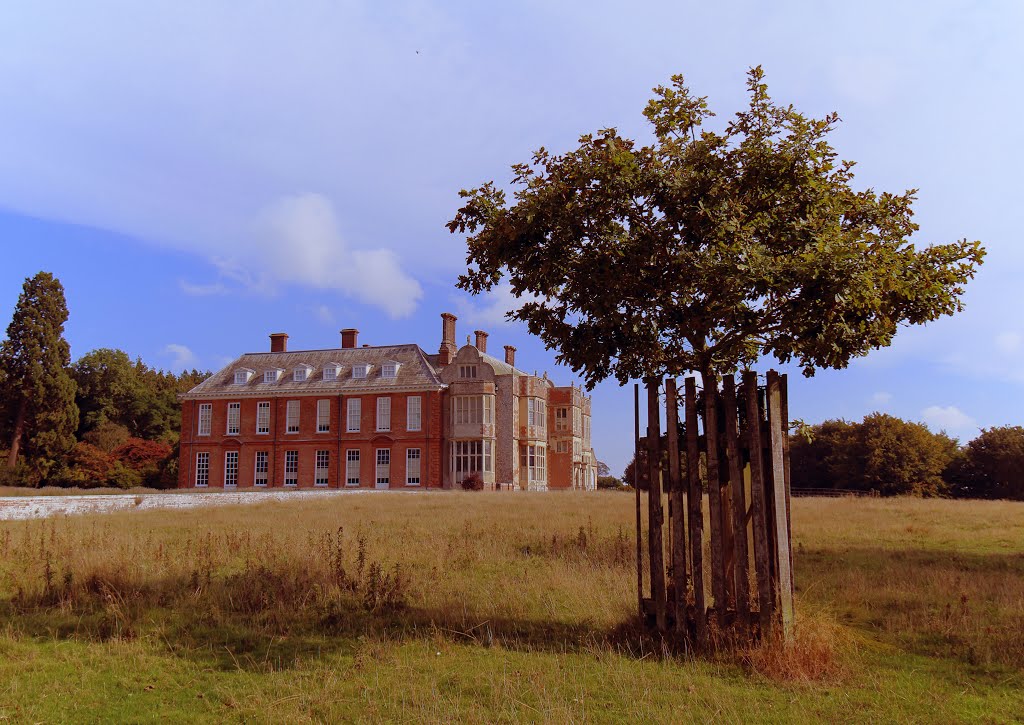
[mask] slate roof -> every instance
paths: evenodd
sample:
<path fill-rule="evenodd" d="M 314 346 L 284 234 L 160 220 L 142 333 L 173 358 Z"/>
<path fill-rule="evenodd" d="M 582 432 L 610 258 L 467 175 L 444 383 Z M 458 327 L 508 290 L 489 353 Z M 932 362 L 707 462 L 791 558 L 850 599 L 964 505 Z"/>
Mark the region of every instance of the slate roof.
<path fill-rule="evenodd" d="M 434 368 L 417 344 L 279 352 L 246 353 L 180 397 L 182 400 L 208 398 L 263 396 L 271 395 L 334 394 L 365 392 L 441 390 L 445 387 Z M 245 384 L 234 384 L 234 372 L 244 368 L 254 370 L 256 374 Z M 395 379 L 382 378 L 382 365 L 387 362 L 400 363 Z M 305 381 L 293 381 L 292 371 L 303 364 L 313 366 Z M 323 380 L 323 367 L 332 364 L 340 365 L 337 380 Z M 363 364 L 372 366 L 366 379 L 353 379 L 352 367 Z M 264 370 L 284 369 L 279 381 L 263 383 Z"/>
<path fill-rule="evenodd" d="M 486 353 L 481 353 L 482 360 L 491 366 L 496 375 L 507 375 L 516 374 L 525 375 L 526 373 L 510 365 L 506 362 Z"/>

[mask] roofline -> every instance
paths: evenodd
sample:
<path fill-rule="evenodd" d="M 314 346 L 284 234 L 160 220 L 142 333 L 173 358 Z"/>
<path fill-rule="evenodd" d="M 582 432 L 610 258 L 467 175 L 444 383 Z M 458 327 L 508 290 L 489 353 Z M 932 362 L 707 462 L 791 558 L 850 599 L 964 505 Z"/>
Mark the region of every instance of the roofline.
<path fill-rule="evenodd" d="M 238 359 L 244 356 L 253 355 L 288 355 L 304 353 L 315 353 L 335 351 L 354 351 L 378 349 L 389 348 L 412 347 L 421 348 L 417 343 L 399 343 L 401 344 L 383 345 L 367 345 L 351 348 L 344 348 L 338 347 L 298 350 L 276 351 L 267 351 L 247 352 L 240 355 Z"/>
<path fill-rule="evenodd" d="M 182 393 L 177 396 L 179 401 L 207 399 L 216 400 L 220 399 L 247 398 L 260 397 L 264 398 L 301 397 L 335 397 L 345 395 L 356 395 L 389 392 L 393 393 L 436 392 L 446 389 L 448 385 L 440 384 L 435 387 L 413 386 L 389 387 L 373 386 L 351 390 L 347 389 L 337 389 L 306 391 L 288 390 L 222 390 L 206 393 Z"/>

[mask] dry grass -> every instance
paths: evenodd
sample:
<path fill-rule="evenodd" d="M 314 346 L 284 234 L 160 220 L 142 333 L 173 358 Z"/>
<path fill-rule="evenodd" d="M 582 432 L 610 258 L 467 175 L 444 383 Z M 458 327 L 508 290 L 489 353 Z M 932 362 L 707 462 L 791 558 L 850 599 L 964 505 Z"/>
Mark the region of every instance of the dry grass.
<path fill-rule="evenodd" d="M 698 662 L 669 656 L 632 623 L 636 606 L 632 498 L 621 494 L 452 494 L 361 496 L 180 511 L 154 511 L 0 523 L 0 652 L 33 661 L 47 648 L 22 643 L 84 642 L 89 647 L 128 648 L 143 670 L 159 671 L 193 661 L 202 673 L 236 673 L 217 701 L 232 712 L 313 721 L 355 716 L 373 719 L 576 720 L 612 713 L 645 720 L 683 717 L 667 693 L 690 691 L 693 711 L 711 718 L 744 719 L 757 712 L 735 699 L 753 693 L 795 718 L 854 720 L 897 711 L 911 713 L 936 691 L 961 700 L 964 714 L 989 712 L 996 692 L 1003 713 L 1016 709 L 1015 695 L 1024 679 L 1024 505 L 941 501 L 800 499 L 793 502 L 799 616 L 793 642 L 756 647 Z M 362 687 L 367 701 L 338 704 L 328 688 Z M 266 687 L 301 676 L 304 694 Z M 88 666 L 107 672 L 108 662 L 94 660 Z M 979 685 L 979 672 L 999 685 Z M 27 709 L 21 714 L 65 712 Z"/>
<path fill-rule="evenodd" d="M 841 622 L 854 624 L 913 651 L 957 658 L 974 665 L 1000 664 L 1024 669 L 1024 504 L 1007 502 L 955 501 L 901 499 L 804 499 L 794 502 L 794 544 L 796 552 L 798 590 L 807 604 L 826 610 Z"/>
<path fill-rule="evenodd" d="M 45 486 L 38 488 L 7 486 L 0 486 L 0 497 L 58 496 L 79 495 L 99 495 L 103 494 L 136 495 L 143 493 L 165 493 L 161 490 L 142 487 L 137 487 L 130 489 L 123 489 L 111 487 L 84 488 L 74 487 L 67 487 Z M 191 489 L 184 489 L 180 491 L 173 491 L 184 493 Z"/>

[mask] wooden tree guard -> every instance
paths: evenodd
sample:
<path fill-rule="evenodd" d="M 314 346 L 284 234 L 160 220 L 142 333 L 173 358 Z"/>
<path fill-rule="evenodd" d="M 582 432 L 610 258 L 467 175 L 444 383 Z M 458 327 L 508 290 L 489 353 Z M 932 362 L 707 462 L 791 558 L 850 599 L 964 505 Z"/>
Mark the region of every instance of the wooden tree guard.
<path fill-rule="evenodd" d="M 745 372 L 739 387 L 731 374 L 698 396 L 696 380 L 689 376 L 680 392 L 674 379 L 664 381 L 666 434 L 661 436 L 660 379 L 647 379 L 647 436 L 639 437 L 639 395 L 636 399 L 637 470 L 642 469 L 648 497 L 648 532 L 649 596 L 644 597 L 642 561 L 638 555 L 638 583 L 642 613 L 647 622 L 666 634 L 672 632 L 702 647 L 761 637 L 774 630 L 784 639 L 790 638 L 793 620 L 793 600 L 786 377 L 770 370 L 764 386 L 758 387 L 756 372 Z M 705 557 L 704 497 L 708 500 L 709 557 Z M 642 535 L 638 486 L 637 513 L 638 554 Z M 706 600 L 705 581 L 711 582 L 711 602 Z M 664 500 L 667 496 L 669 517 L 665 528 Z"/>

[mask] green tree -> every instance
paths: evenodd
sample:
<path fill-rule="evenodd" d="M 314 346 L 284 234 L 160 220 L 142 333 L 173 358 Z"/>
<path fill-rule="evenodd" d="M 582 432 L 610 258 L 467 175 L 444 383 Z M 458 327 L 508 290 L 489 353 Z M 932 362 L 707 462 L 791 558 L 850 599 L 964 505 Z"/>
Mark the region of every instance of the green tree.
<path fill-rule="evenodd" d="M 7 332 L 7 338 L 0 346 L 0 366 L 6 374 L 0 398 L 10 437 L 7 467 L 9 471 L 15 469 L 20 454 L 24 455 L 37 482 L 45 478 L 53 467 L 76 445 L 74 435 L 78 422 L 78 411 L 75 401 L 75 383 L 69 374 L 70 348 L 63 336 L 63 330 L 68 314 L 63 287 L 52 274 L 41 272 L 25 282 Z"/>
<path fill-rule="evenodd" d="M 865 490 L 862 451 L 858 441 L 859 424 L 840 420 L 828 420 L 809 428 L 809 437 L 799 433 L 790 435 L 791 486 L 796 489 L 823 488 Z"/>
<path fill-rule="evenodd" d="M 211 374 L 194 370 L 180 375 L 151 368 L 138 358 L 133 362 L 126 352 L 114 349 L 98 349 L 85 354 L 74 364 L 74 376 L 78 384 L 77 402 L 82 413 L 79 434 L 81 438 L 109 438 L 114 426 L 126 430 L 128 436 L 150 440 L 159 440 L 172 444 L 178 439 L 180 424 L 180 404 L 177 399 L 178 393 L 187 391 Z"/>
<path fill-rule="evenodd" d="M 791 482 L 794 489 L 823 488 L 878 491 L 884 495 L 908 495 L 937 496 L 948 490 L 942 474 L 958 454 L 957 442 L 943 433 L 933 434 L 924 424 L 909 422 L 886 414 L 872 413 L 859 424 L 833 419 L 811 427 L 810 440 L 799 434 L 790 437 Z"/>
<path fill-rule="evenodd" d="M 703 97 L 694 97 L 678 75 L 669 87 L 658 87 L 645 112 L 657 139 L 644 147 L 610 129 L 582 136 L 576 149 L 559 156 L 540 148 L 529 163 L 513 165 L 514 205 L 492 181 L 462 193 L 464 204 L 447 226 L 452 233 L 467 234 L 469 268 L 457 285 L 475 295 L 492 289 L 506 276 L 522 304 L 507 316 L 522 321 L 556 353 L 559 361 L 582 375 L 590 387 L 613 374 L 619 381 L 697 371 L 703 375 L 705 389 L 716 389 L 709 377 L 750 365 L 762 355 L 798 362 L 807 376 L 819 367 L 844 368 L 852 358 L 889 344 L 900 325 L 924 323 L 960 310 L 963 288 L 985 256 L 981 244 L 967 241 L 917 248 L 911 243 L 913 190 L 898 194 L 853 190 L 853 162 L 839 160 L 827 137 L 839 119 L 834 113 L 817 120 L 771 101 L 759 67 L 748 76 L 749 106 L 717 133 L 703 126 L 712 114 Z"/>
<path fill-rule="evenodd" d="M 945 493 L 946 487 L 942 474 L 958 452 L 957 442 L 944 433 L 932 433 L 924 424 L 911 422 L 881 413 L 874 413 L 865 417 L 858 435 L 864 467 L 863 480 L 866 488 L 878 490 L 884 495 L 909 494 L 913 495 L 936 496 Z"/>
<path fill-rule="evenodd" d="M 1024 426 L 1004 426 L 984 429 L 978 437 L 968 443 L 961 457 L 954 461 L 947 472 L 954 495 L 962 497 L 1024 500 Z"/>
<path fill-rule="evenodd" d="M 121 350 L 104 348 L 91 351 L 77 360 L 73 367 L 73 376 L 77 384 L 76 399 L 80 412 L 79 437 L 105 423 L 117 424 L 128 428 L 124 421 L 130 418 L 130 414 L 140 390 L 135 368 L 129 356 Z"/>

